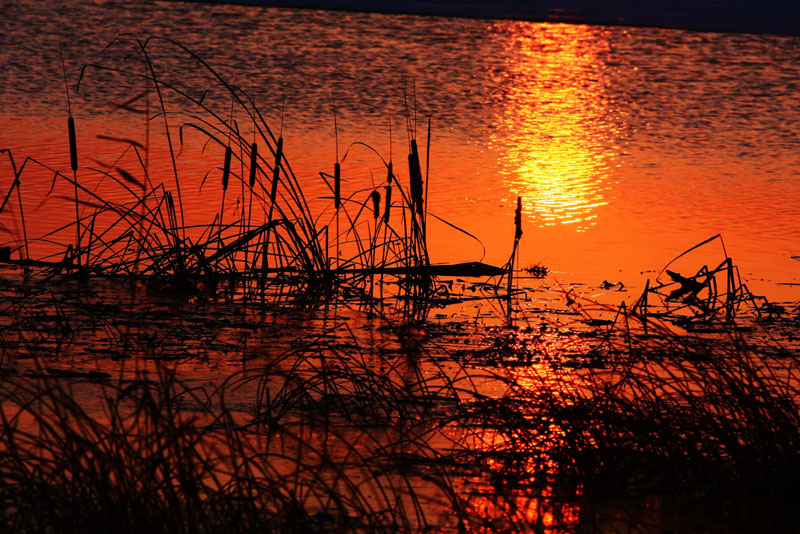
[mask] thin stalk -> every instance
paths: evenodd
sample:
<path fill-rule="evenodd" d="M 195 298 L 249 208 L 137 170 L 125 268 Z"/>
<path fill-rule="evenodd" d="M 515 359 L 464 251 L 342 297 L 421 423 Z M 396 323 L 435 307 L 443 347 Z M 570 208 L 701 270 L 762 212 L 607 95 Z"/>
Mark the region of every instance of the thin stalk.
<path fill-rule="evenodd" d="M 509 314 L 511 310 L 510 301 L 513 290 L 513 275 L 517 249 L 522 234 L 521 215 L 522 204 L 521 197 L 518 197 L 517 202 L 517 206 L 515 212 L 515 235 L 513 249 L 508 264 L 507 296 L 509 300 Z"/>
<path fill-rule="evenodd" d="M 271 223 L 277 200 L 278 185 L 280 178 L 280 173 L 282 161 L 283 137 L 278 137 L 275 153 L 275 161 L 273 167 L 273 173 L 270 196 L 270 202 L 269 213 L 266 222 Z M 268 253 L 270 238 L 270 232 L 269 229 L 266 233 L 262 255 L 262 276 L 265 281 L 268 267 Z"/>
<path fill-rule="evenodd" d="M 73 173 L 74 185 L 74 197 L 76 220 L 76 262 L 79 268 L 81 264 L 81 247 L 80 220 L 77 172 L 78 167 L 77 158 L 77 152 L 76 135 L 74 119 L 71 112 L 71 103 L 63 51 L 63 46 L 60 46 L 62 68 L 68 107 L 68 132 L 70 152 L 70 163 Z"/>

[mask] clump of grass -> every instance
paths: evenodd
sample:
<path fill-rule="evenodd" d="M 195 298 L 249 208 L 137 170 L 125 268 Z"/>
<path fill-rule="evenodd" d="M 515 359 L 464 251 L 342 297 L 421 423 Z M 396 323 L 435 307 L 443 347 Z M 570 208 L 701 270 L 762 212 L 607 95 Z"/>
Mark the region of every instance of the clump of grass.
<path fill-rule="evenodd" d="M 20 375 L 7 363 L 47 353 L 61 354 L 86 333 L 52 292 L 52 303 L 41 304 L 45 289 L 20 289 L 14 298 L 4 296 L 0 365 L 0 529 L 12 531 L 230 531 L 317 532 L 542 531 L 552 528 L 599 530 L 623 512 L 631 529 L 646 524 L 635 508 L 655 496 L 677 493 L 701 507 L 721 502 L 731 509 L 758 509 L 762 523 L 779 532 L 793 528 L 800 445 L 800 363 L 790 350 L 770 353 L 751 346 L 736 321 L 741 305 L 756 304 L 730 258 L 688 276 L 664 269 L 668 279 L 656 280 L 633 306 L 602 307 L 567 292 L 568 305 L 584 326 L 559 337 L 563 324 L 511 310 L 512 276 L 521 230 L 521 201 L 516 205 L 514 250 L 506 267 L 510 322 L 482 348 L 454 349 L 429 338 L 427 318 L 434 298 L 443 295 L 432 281 L 426 243 L 428 167 L 424 181 L 415 129 L 409 113 L 408 187 L 402 185 L 389 158 L 382 215 L 379 186 L 342 192 L 339 155 L 332 175 L 320 174 L 332 193 L 328 224 L 311 210 L 286 156 L 282 133 L 275 137 L 251 96 L 223 80 L 209 64 L 174 40 L 157 38 L 141 41 L 124 37 L 142 59 L 140 69 L 91 64 L 83 72 L 108 71 L 156 87 L 172 159 L 174 184 L 153 183 L 141 144 L 129 143 L 139 168 L 83 169 L 79 184 L 77 158 L 71 158 L 72 177 L 29 158 L 17 169 L 0 213 L 15 193 L 22 216 L 21 177 L 26 162 L 44 168 L 75 190 L 75 204 L 91 213 L 33 242 L 58 239 L 60 232 L 77 232 L 47 265 L 48 277 L 69 272 L 76 265 L 96 275 L 125 275 L 180 289 L 178 281 L 234 292 L 284 296 L 283 284 L 312 288 L 326 284 L 370 307 L 374 276 L 403 271 L 402 321 L 393 321 L 382 306 L 367 308 L 393 337 L 390 344 L 360 339 L 340 321 L 279 351 L 271 338 L 257 356 L 243 348 L 238 356 L 245 368 L 209 390 L 184 382 L 161 361 L 154 374 L 69 375 L 41 367 Z M 221 212 L 213 220 L 189 225 L 185 219 L 168 117 L 180 119 L 180 141 L 191 130 L 223 152 Z M 244 139 L 231 111 L 227 119 L 205 98 L 158 78 L 149 53 L 154 46 L 176 47 L 213 78 L 236 110 L 254 124 L 254 140 Z M 144 352 L 129 328 L 138 316 L 122 324 L 106 317 L 112 309 L 97 307 L 88 320 L 109 339 L 109 352 L 122 358 Z M 142 336 L 154 361 L 229 349 L 222 343 L 190 353 L 177 325 L 166 334 Z M 89 173 L 111 180 L 130 196 L 128 201 L 105 200 L 85 184 Z M 225 196 L 239 189 L 250 205 L 233 220 L 225 211 Z M 703 338 L 678 331 L 674 325 L 716 327 L 717 337 Z M 217 336 L 211 321 L 191 332 Z M 321 299 L 301 304 L 323 315 Z M 164 93 L 185 106 L 168 110 Z M 337 246 L 333 263 L 327 242 L 331 233 Z M 242 410 L 241 398 L 256 399 Z M 24 235 L 25 261 L 31 261 Z"/>
<path fill-rule="evenodd" d="M 145 80 L 148 109 L 150 88 L 156 92 L 159 105 L 150 119 L 161 118 L 172 170 L 172 182 L 155 182 L 149 172 L 150 124 L 147 120 L 146 143 L 102 135 L 98 137 L 128 144 L 122 155 L 132 155 L 136 168 L 114 164 L 104 169 L 78 167 L 74 121 L 70 110 L 69 127 L 71 178 L 60 170 L 35 162 L 74 190 L 76 221 L 30 241 L 38 247 L 59 244 L 63 249 L 37 259 L 62 272 L 75 262 L 83 273 L 141 276 L 173 280 L 177 286 L 211 285 L 202 279 L 237 279 L 242 293 L 263 292 L 280 277 L 282 284 L 290 278 L 312 290 L 321 286 L 348 286 L 348 291 L 371 295 L 376 274 L 406 272 L 401 291 L 412 291 L 417 299 L 442 290 L 426 270 L 430 264 L 426 238 L 428 163 L 424 182 L 414 123 L 407 112 L 409 133 L 408 186 L 402 186 L 389 160 L 383 217 L 377 216 L 381 194 L 374 186 L 343 194 L 337 135 L 337 159 L 332 176 L 319 173 L 332 192 L 334 217 L 326 224 L 322 215 L 311 211 L 300 182 L 287 159 L 283 136 L 274 134 L 251 95 L 225 80 L 208 62 L 177 41 L 159 36 L 142 40 L 124 33 L 106 47 L 107 62 L 83 66 L 77 88 L 91 84 L 94 77 L 109 74 L 138 88 Z M 221 212 L 211 221 L 185 221 L 182 190 L 187 188 L 177 166 L 176 150 L 189 140 L 189 131 L 200 136 L 205 144 L 223 148 Z M 155 51 L 162 46 L 183 55 L 214 83 L 198 97 L 191 88 L 160 78 Z M 129 199 L 108 201 L 87 184 L 93 181 L 112 181 Z M 246 139 L 234 117 L 245 116 L 253 125 L 253 139 Z M 241 195 L 234 215 L 226 213 L 226 196 L 240 189 Z M 221 111 L 210 95 L 221 90 L 230 101 L 230 110 Z M 364 192 L 373 198 L 372 223 L 362 218 Z M 130 105 L 143 95 L 139 94 L 114 109 L 141 112 Z M 334 241 L 336 262 L 331 262 L 329 241 Z M 118 65 L 112 59 L 121 52 L 127 59 Z M 74 226 L 75 241 L 62 238 Z M 427 162 L 430 155 L 430 125 L 429 121 Z M 229 188 L 229 183 L 238 181 L 241 187 Z M 15 173 L 18 183 L 22 170 Z"/>
<path fill-rule="evenodd" d="M 638 506 L 662 495 L 680 495 L 664 509 L 675 517 L 721 504 L 730 510 L 757 510 L 765 523 L 785 532 L 790 522 L 799 431 L 797 355 L 761 353 L 733 326 L 728 337 L 701 338 L 676 332 L 670 323 L 650 316 L 647 335 L 637 315 L 626 308 L 610 309 L 574 296 L 575 317 L 588 321 L 600 311 L 612 312 L 615 320 L 594 322 L 579 337 L 585 345 L 547 344 L 562 323 L 517 313 L 517 324 L 498 327 L 480 350 L 445 341 L 447 326 L 437 329 L 420 314 L 398 323 L 374 309 L 386 338 L 362 338 L 335 314 L 315 325 L 316 335 L 293 341 L 265 335 L 263 345 L 237 344 L 227 359 L 247 364 L 218 386 L 199 388 L 197 382 L 181 382 L 166 363 L 147 375 L 94 376 L 59 373 L 41 367 L 36 373 L 15 373 L 12 365 L 0 381 L 3 423 L 0 433 L 0 478 L 11 483 L 0 486 L 3 527 L 31 531 L 67 524 L 96 529 L 183 529 L 293 532 L 298 528 L 328 532 L 422 532 L 436 529 L 533 531 L 597 529 L 625 513 L 627 526 L 635 530 L 651 519 Z M 14 329 L 29 330 L 43 324 L 29 298 L 6 310 L 20 319 L 0 334 L 12 361 L 35 349 L 35 340 L 11 346 Z M 173 312 L 191 316 L 201 327 L 192 333 L 233 339 L 230 334 L 214 333 L 216 303 L 208 308 L 208 324 L 197 306 Z M 59 313 L 77 338 L 91 337 L 68 311 Z M 120 321 L 100 322 L 113 308 L 101 308 L 93 320 L 104 332 Z M 117 328 L 119 345 L 137 341 L 137 334 Z M 40 354 L 74 350 L 50 343 Z M 698 530 L 720 526 L 720 522 L 696 520 Z M 152 334 L 141 313 L 134 320 Z M 275 335 L 288 330 L 283 323 L 274 326 Z M 174 336 L 181 331 L 176 324 L 164 333 Z M 166 351 L 153 356 L 156 360 L 174 357 Z M 36 286 L 44 300 L 49 289 Z"/>
<path fill-rule="evenodd" d="M 0 526 L 14 532 L 70 531 L 75 532 L 219 532 L 223 531 L 252 532 L 417 532 L 436 519 L 432 503 L 441 507 L 446 480 L 394 466 L 407 455 L 429 456 L 427 441 L 436 430 L 430 406 L 433 381 L 407 385 L 370 370 L 361 363 L 320 346 L 308 353 L 294 352 L 295 362 L 285 367 L 275 362 L 255 372 L 235 376 L 219 390 L 209 391 L 182 383 L 168 368 L 157 366 L 158 374 L 132 375 L 101 383 L 39 374 L 31 378 L 5 378 L 0 384 L 3 407 L 0 416 Z M 224 400 L 234 390 L 255 382 L 259 383 L 261 402 L 254 419 L 229 407 Z M 411 398 L 418 386 L 427 395 L 416 401 Z M 370 429 L 359 426 L 369 420 Z M 418 421 L 426 413 L 427 423 Z"/>
<path fill-rule="evenodd" d="M 494 491 L 512 496 L 518 506 L 494 511 L 520 529 L 525 525 L 525 497 L 538 497 L 538 505 L 579 507 L 580 526 L 589 530 L 621 523 L 629 530 L 647 532 L 660 518 L 650 510 L 660 508 L 676 528 L 719 529 L 726 531 L 796 531 L 800 519 L 790 504 L 799 496 L 795 481 L 800 474 L 800 357 L 796 351 L 754 344 L 747 334 L 753 327 L 728 319 L 723 310 L 713 333 L 702 336 L 674 328 L 675 316 L 651 309 L 646 318 L 636 309 L 603 305 L 570 294 L 570 306 L 590 329 L 570 332 L 569 338 L 582 338 L 590 343 L 579 353 L 567 342 L 546 343 L 563 324 L 543 326 L 540 318 L 521 319 L 529 325 L 505 333 L 479 355 L 479 362 L 493 361 L 513 371 L 505 396 L 484 400 L 469 407 L 465 416 L 494 431 L 493 469 L 503 481 Z M 563 529 L 578 526 L 564 519 Z"/>
<path fill-rule="evenodd" d="M 524 270 L 535 278 L 543 278 L 547 276 L 549 269 L 545 266 L 540 264 L 536 264 L 528 267 Z"/>
<path fill-rule="evenodd" d="M 645 290 L 633 307 L 646 324 L 648 315 L 664 318 L 683 326 L 708 325 L 722 320 L 727 323 L 733 322 L 741 308 L 749 305 L 756 314 L 761 315 L 761 307 L 768 304 L 765 298 L 754 296 L 743 282 L 738 268 L 728 255 L 721 235 L 717 234 L 678 255 L 663 268 L 652 285 L 647 281 Z M 723 254 L 723 259 L 716 267 L 710 268 L 706 265 L 701 266 L 694 275 L 683 275 L 668 268 L 677 260 L 695 251 L 714 243 L 719 243 Z"/>

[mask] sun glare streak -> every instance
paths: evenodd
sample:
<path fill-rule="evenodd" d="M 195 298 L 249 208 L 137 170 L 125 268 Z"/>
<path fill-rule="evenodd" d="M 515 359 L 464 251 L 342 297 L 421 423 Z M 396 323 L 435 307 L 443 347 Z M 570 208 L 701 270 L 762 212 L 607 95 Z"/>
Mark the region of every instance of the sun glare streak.
<path fill-rule="evenodd" d="M 495 117 L 495 133 L 491 144 L 502 146 L 505 157 L 502 170 L 511 197 L 520 195 L 538 226 L 573 225 L 578 232 L 596 224 L 600 208 L 608 203 L 605 184 L 611 163 L 607 143 L 609 129 L 605 122 L 608 106 L 601 54 L 610 48 L 602 29 L 589 26 L 554 24 L 504 23 L 506 62 L 504 71 L 498 74 L 500 91 L 497 97 L 502 99 L 501 113 Z"/>

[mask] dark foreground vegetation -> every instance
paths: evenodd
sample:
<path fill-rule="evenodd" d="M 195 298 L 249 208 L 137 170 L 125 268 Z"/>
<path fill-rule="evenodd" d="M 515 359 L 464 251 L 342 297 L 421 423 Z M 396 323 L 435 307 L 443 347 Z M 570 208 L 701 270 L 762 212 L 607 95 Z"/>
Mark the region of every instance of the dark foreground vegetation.
<path fill-rule="evenodd" d="M 425 186 L 410 112 L 407 185 L 401 185 L 389 160 L 385 185 L 343 193 L 340 164 L 319 178 L 329 185 L 331 207 L 325 216 L 313 213 L 285 158 L 281 138 L 274 136 L 246 93 L 223 81 L 203 60 L 184 49 L 189 58 L 217 78 L 227 107 L 247 116 L 257 140 L 246 139 L 236 121 L 213 110 L 209 94 L 194 95 L 157 77 L 148 53 L 155 44 L 184 48 L 170 40 L 132 41 L 140 70 L 93 64 L 82 71 L 103 70 L 138 81 L 160 104 L 147 112 L 175 133 L 193 130 L 221 151 L 222 198 L 212 223 L 185 223 L 177 167 L 167 186 L 149 175 L 141 144 L 129 143 L 139 170 L 79 168 L 71 119 L 72 172 L 50 171 L 74 190 L 75 219 L 49 236 L 28 240 L 23 213 L 25 170 L 42 164 L 32 158 L 15 168 L 3 209 L 16 203 L 22 234 L 9 244 L 0 283 L 0 530 L 11 532 L 689 532 L 797 532 L 800 528 L 797 481 L 800 476 L 800 360 L 795 343 L 799 311 L 752 297 L 726 252 L 717 266 L 682 275 L 670 263 L 632 306 L 607 307 L 563 290 L 563 307 L 546 313 L 526 308 L 513 253 L 521 236 L 518 222 L 510 261 L 504 266 L 462 265 L 453 271 L 434 271 L 427 257 Z M 435 309 L 479 297 L 498 313 L 490 322 Z M 104 200 L 78 177 L 84 173 L 100 173 L 125 191 L 129 201 Z M 31 258 L 30 249 L 43 241 L 54 242 L 48 257 Z M 189 104 L 183 111 L 168 110 L 162 92 Z M 225 208 L 226 196 L 238 191 L 236 218 Z M 462 281 L 480 276 L 478 297 Z"/>
<path fill-rule="evenodd" d="M 715 324 L 721 332 L 707 337 L 673 333 L 668 322 L 650 318 L 647 335 L 637 314 L 617 310 L 615 319 L 589 319 L 610 311 L 588 302 L 574 301 L 574 323 L 517 313 L 513 324 L 476 328 L 468 322 L 406 321 L 342 303 L 325 308 L 285 303 L 271 310 L 241 312 L 241 302 L 183 302 L 112 302 L 86 291 L 69 299 L 62 279 L 53 288 L 6 287 L 2 335 L 0 465 L 2 530 L 17 532 L 536 532 L 667 532 L 715 529 L 726 532 L 795 532 L 800 427 L 797 352 L 753 347 L 737 323 Z M 348 314 L 373 315 L 370 333 L 354 330 Z M 796 329 L 796 320 L 770 320 Z"/>

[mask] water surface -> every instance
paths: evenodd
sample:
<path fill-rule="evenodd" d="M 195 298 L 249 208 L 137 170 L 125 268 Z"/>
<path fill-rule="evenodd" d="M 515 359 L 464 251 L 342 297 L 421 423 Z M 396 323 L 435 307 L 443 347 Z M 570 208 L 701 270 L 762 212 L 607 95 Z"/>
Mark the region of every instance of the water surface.
<path fill-rule="evenodd" d="M 174 366 L 191 385 L 212 385 L 277 362 L 264 376 L 286 377 L 284 366 L 305 373 L 295 362 L 354 364 L 370 379 L 391 372 L 404 385 L 426 375 L 436 380 L 469 380 L 482 396 L 518 423 L 519 406 L 542 408 L 531 399 L 551 386 L 555 400 L 581 387 L 582 376 L 606 378 L 602 367 L 632 352 L 630 329 L 606 336 L 614 312 L 593 323 L 568 308 L 555 280 L 576 284 L 579 293 L 612 301 L 636 299 L 647 280 L 680 252 L 718 233 L 725 238 L 671 268 L 693 272 L 731 254 L 753 289 L 777 300 L 797 299 L 798 275 L 800 194 L 797 134 L 800 41 L 796 38 L 612 27 L 341 13 L 178 3 L 56 2 L 46 5 L 26 0 L 3 4 L 0 19 L 0 148 L 11 148 L 19 166 L 26 155 L 69 174 L 66 120 L 69 105 L 77 123 L 81 183 L 108 199 L 129 200 L 124 191 L 91 169 L 124 168 L 173 188 L 173 170 L 155 94 L 142 80 L 83 66 L 89 64 L 140 69 L 135 42 L 152 34 L 180 40 L 255 99 L 274 131 L 284 136 L 287 155 L 322 226 L 331 221 L 330 193 L 318 175 L 342 161 L 345 194 L 361 199 L 387 176 L 381 158 L 358 142 L 366 143 L 395 165 L 402 181 L 409 133 L 414 131 L 429 167 L 429 211 L 474 234 L 481 243 L 430 217 L 430 256 L 435 262 L 479 260 L 502 265 L 512 249 L 515 199 L 522 197 L 524 216 L 519 266 L 544 263 L 556 277 L 530 283 L 534 288 L 517 301 L 517 325 L 506 325 L 505 300 L 471 298 L 491 289 L 469 280 L 450 280 L 454 295 L 465 298 L 435 311 L 417 302 L 385 300 L 386 307 L 362 308 L 362 304 L 274 300 L 274 305 L 225 301 L 225 290 L 188 292 L 98 276 L 88 287 L 71 278 L 23 279 L 16 270 L 3 271 L 2 370 L 28 380 L 40 357 L 63 377 L 121 376 L 124 366 Z M 457 443 L 478 455 L 476 483 L 464 483 L 464 496 L 479 524 L 510 515 L 546 533 L 621 517 L 615 501 L 610 512 L 582 500 L 583 485 L 558 479 L 558 465 L 547 466 L 566 494 L 541 486 L 521 459 L 542 457 L 541 440 L 562 441 L 546 410 L 529 418 L 549 429 L 541 436 L 510 425 L 504 435 L 486 421 L 469 430 L 432 420 L 436 433 L 424 444 L 438 460 Z M 187 224 L 209 224 L 220 208 L 221 149 L 188 130 L 175 160 L 182 181 Z M 50 171 L 30 161 L 21 185 L 29 236 L 41 236 L 75 220 L 71 190 Z M 230 100 L 212 75 L 176 45 L 154 40 L 148 49 L 159 79 L 206 101 L 221 117 L 231 113 Z M 649 494 L 640 508 L 666 524 L 698 516 L 695 494 L 677 506 Z M 383 435 L 349 418 L 334 430 L 372 455 Z M 271 388 L 258 379 L 229 398 L 236 413 L 248 414 Z M 181 122 L 197 122 L 196 109 L 170 92 L 166 97 L 175 141 Z M 0 216 L 5 241 L 22 242 L 18 206 L 13 196 Z M 75 237 L 68 231 L 31 243 L 32 256 L 42 257 Z M 232 186 L 225 205 L 226 222 L 240 216 L 245 195 Z M 287 424 L 319 422 L 319 410 L 288 414 Z M 317 391 L 328 408 L 357 398 L 346 388 L 332 402 L 324 389 Z M 511 452 L 509 471 L 487 459 L 485 451 Z M 328 435 L 312 424 L 289 448 Z M 145 162 L 137 162 L 124 138 L 148 147 Z M 14 177 L 5 159 L 0 164 L 3 195 Z M 796 324 L 774 322 L 775 329 L 793 339 Z M 241 111 L 233 117 L 245 134 L 253 127 Z M 61 44 L 70 90 L 69 104 L 62 80 Z M 75 398 L 91 406 L 106 406 L 78 390 Z M 763 401 L 742 396 L 747 414 Z M 653 337 L 634 335 L 635 343 L 647 344 Z M 427 120 L 431 121 L 430 153 L 427 149 Z M 418 303 L 425 312 L 407 312 Z"/>
<path fill-rule="evenodd" d="M 795 37 L 706 33 L 672 30 L 350 13 L 177 3 L 55 2 L 50 4 L 24 1 L 2 4 L 0 55 L 5 81 L 0 87 L 0 147 L 11 148 L 18 160 L 30 155 L 56 168 L 69 169 L 66 129 L 67 106 L 58 47 L 63 46 L 83 166 L 112 162 L 124 148 L 97 135 L 144 139 L 144 119 L 113 107 L 143 89 L 121 79 L 90 70 L 76 91 L 81 66 L 88 63 L 120 64 L 123 45 L 103 48 L 122 32 L 173 37 L 197 52 L 229 81 L 252 93 L 273 128 L 285 136 L 287 156 L 315 199 L 327 194 L 316 173 L 331 170 L 337 155 L 332 112 L 336 103 L 340 159 L 351 142 L 366 142 L 401 169 L 407 147 L 406 108 L 423 147 L 431 118 L 429 210 L 480 237 L 489 263 L 505 262 L 513 241 L 513 211 L 517 195 L 522 197 L 525 214 L 520 266 L 543 263 L 560 277 L 595 286 L 605 279 L 641 288 L 647 276 L 685 249 L 720 232 L 727 249 L 755 290 L 778 299 L 797 297 L 798 279 L 800 195 L 797 123 L 800 116 L 800 41 Z M 23 185 L 33 226 L 43 230 L 68 221 L 73 207 L 52 196 L 40 205 L 52 182 L 49 173 L 31 171 Z M 216 82 L 172 46 L 153 46 L 161 79 L 187 84 L 200 94 Z M 446 225 L 430 223 L 432 261 L 480 260 L 482 247 Z M 357 146 L 344 158 L 343 173 L 353 191 L 380 181 L 386 174 L 379 158 Z M 177 158 L 184 181 L 199 185 L 209 168 L 187 150 Z M 202 193 L 187 194 L 187 212 L 207 222 L 212 207 L 205 196 L 219 187 L 210 181 Z M 168 153 L 158 137 L 163 126 L 153 120 L 151 165 L 169 175 Z M 18 238 L 20 225 L 5 212 L 3 225 Z"/>

